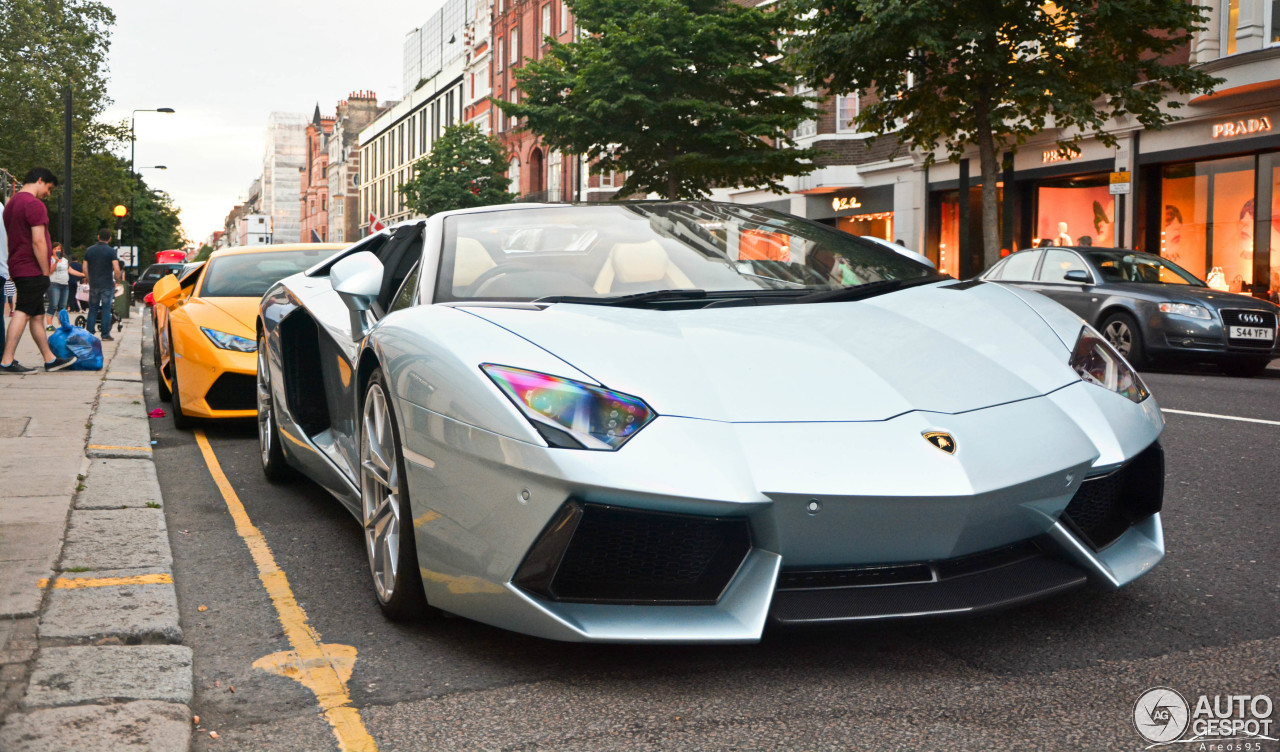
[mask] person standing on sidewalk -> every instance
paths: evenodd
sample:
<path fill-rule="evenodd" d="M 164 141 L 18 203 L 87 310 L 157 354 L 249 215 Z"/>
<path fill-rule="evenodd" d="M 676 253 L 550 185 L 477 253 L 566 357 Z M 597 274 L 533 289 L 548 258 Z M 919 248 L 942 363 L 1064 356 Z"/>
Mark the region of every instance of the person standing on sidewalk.
<path fill-rule="evenodd" d="M 89 309 L 86 328 L 92 334 L 101 314 L 101 340 L 111 342 L 110 329 L 112 321 L 112 309 L 116 283 L 122 280 L 122 267 L 115 248 L 107 244 L 111 239 L 111 230 L 105 228 L 98 231 L 98 242 L 85 250 L 84 264 L 90 288 Z"/>
<path fill-rule="evenodd" d="M 48 294 L 48 306 L 45 319 L 46 331 L 53 331 L 55 318 L 59 310 L 67 307 L 70 277 L 69 262 L 64 253 L 61 243 L 53 243 L 53 259 L 50 275 L 50 288 Z"/>
<path fill-rule="evenodd" d="M 8 325 L 6 342 L 0 361 L 0 373 L 19 374 L 29 373 L 36 369 L 21 366 L 14 358 L 24 327 L 28 327 L 43 357 L 45 371 L 59 371 L 75 363 L 77 358 L 59 358 L 51 351 L 43 325 L 44 296 L 49 287 L 49 272 L 51 259 L 47 209 L 42 201 L 56 185 L 56 176 L 47 168 L 34 168 L 26 174 L 22 189 L 11 198 L 2 214 L 8 238 L 8 268 L 16 289 L 15 311 Z"/>
<path fill-rule="evenodd" d="M 3 221 L 0 221 L 0 291 L 8 287 L 9 274 L 7 262 L 8 256 L 8 250 L 7 235 Z M 0 304 L 0 342 L 0 353 L 3 353 L 6 342 L 7 312 L 7 296 L 4 300 L 5 304 Z M 2 214 L 4 201 L 0 198 L 0 214 Z M 0 295 L 7 295 L 7 293 L 0 292 Z"/>

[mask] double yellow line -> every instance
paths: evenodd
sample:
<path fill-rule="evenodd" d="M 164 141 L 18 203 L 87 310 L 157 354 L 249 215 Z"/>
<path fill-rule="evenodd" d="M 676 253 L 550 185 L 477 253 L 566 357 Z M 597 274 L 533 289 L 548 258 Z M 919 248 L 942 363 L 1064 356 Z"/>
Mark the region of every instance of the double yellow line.
<path fill-rule="evenodd" d="M 213 479 L 221 494 L 235 523 L 236 531 L 244 541 L 258 570 L 259 576 L 277 612 L 279 621 L 293 650 L 267 656 L 255 662 L 255 667 L 298 681 L 314 692 L 342 752 L 376 752 L 377 745 L 366 729 L 357 709 L 352 706 L 347 684 L 355 661 L 356 648 L 344 645 L 323 644 L 308 622 L 306 613 L 297 603 L 284 571 L 279 568 L 263 535 L 253 524 L 225 474 L 207 438 L 201 430 L 195 430 L 195 438 Z"/>

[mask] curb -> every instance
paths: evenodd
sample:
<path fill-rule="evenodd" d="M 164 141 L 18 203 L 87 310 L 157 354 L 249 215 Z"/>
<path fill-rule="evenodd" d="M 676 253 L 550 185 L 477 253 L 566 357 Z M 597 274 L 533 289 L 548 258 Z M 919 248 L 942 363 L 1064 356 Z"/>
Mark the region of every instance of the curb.
<path fill-rule="evenodd" d="M 184 645 L 172 573 L 172 560 L 161 494 L 152 459 L 150 431 L 141 381 L 142 316 L 134 314 L 106 364 L 91 415 L 80 484 L 76 488 L 53 576 L 41 581 L 42 597 L 29 676 L 20 704 L 0 728 L 0 749 L 12 752 L 78 750 L 145 750 L 185 752 L 191 745 L 192 652 Z"/>

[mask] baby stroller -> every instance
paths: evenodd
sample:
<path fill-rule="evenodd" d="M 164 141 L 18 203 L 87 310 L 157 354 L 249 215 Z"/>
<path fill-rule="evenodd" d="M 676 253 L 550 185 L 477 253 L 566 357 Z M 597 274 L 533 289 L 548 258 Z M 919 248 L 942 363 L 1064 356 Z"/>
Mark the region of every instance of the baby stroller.
<path fill-rule="evenodd" d="M 77 286 L 75 297 L 79 305 L 79 312 L 75 319 L 75 327 L 85 328 L 87 324 L 87 314 L 90 289 L 89 284 L 82 283 Z M 122 311 L 127 314 L 129 302 L 123 295 L 118 295 L 114 298 L 112 317 L 114 319 L 116 331 L 120 332 L 123 327 L 123 318 Z"/>

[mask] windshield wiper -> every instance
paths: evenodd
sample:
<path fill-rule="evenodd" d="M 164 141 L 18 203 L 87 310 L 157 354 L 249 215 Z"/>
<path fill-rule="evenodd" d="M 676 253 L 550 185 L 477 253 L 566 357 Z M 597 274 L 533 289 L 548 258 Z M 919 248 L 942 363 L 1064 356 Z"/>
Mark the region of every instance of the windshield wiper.
<path fill-rule="evenodd" d="M 676 301 L 705 299 L 708 295 L 708 291 L 701 289 L 667 289 L 616 296 L 595 297 L 562 295 L 542 297 L 532 301 L 536 303 L 567 303 L 606 306 L 625 307 L 654 302 Z"/>
<path fill-rule="evenodd" d="M 798 298 L 791 302 L 804 303 L 840 302 L 862 300 L 906 288 L 945 281 L 948 277 L 938 275 L 907 279 L 877 281 L 855 286 L 820 292 Z"/>

